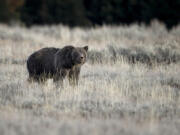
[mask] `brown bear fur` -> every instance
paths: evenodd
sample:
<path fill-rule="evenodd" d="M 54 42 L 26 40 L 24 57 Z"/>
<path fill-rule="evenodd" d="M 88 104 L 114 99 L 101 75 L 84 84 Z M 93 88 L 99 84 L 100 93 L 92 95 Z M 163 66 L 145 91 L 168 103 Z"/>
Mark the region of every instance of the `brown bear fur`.
<path fill-rule="evenodd" d="M 79 84 L 78 83 L 79 76 L 81 67 L 86 61 L 87 56 L 88 46 L 82 47 L 65 46 L 65 47 L 61 49 L 57 48 L 52 48 L 54 47 L 48 48 L 43 48 L 34 53 L 30 55 L 27 61 L 27 67 L 29 74 L 29 81 L 34 81 L 43 82 L 47 80 L 45 79 L 52 78 L 53 78 L 54 82 L 60 81 L 62 85 L 62 83 L 64 78 L 67 76 L 69 80 L 70 84 L 75 85 Z"/>

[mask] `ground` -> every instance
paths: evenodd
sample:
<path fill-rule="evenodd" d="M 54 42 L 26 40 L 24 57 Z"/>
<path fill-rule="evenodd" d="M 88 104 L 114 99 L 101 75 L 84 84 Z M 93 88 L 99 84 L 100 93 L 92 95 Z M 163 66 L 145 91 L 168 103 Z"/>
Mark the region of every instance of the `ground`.
<path fill-rule="evenodd" d="M 149 27 L 143 25 L 139 26 L 136 24 L 129 26 L 105 26 L 88 29 L 77 28 L 71 29 L 65 26 L 60 25 L 54 26 L 35 26 L 29 29 L 18 26 L 12 26 L 0 25 L 0 135 L 7 135 L 15 134 L 19 135 L 42 134 L 44 135 L 59 134 L 67 135 L 72 134 L 78 135 L 83 134 L 89 135 L 94 134 L 98 134 L 102 135 L 111 134 L 137 135 L 141 134 L 152 135 L 179 135 L 180 129 L 180 37 L 180 25 L 170 31 L 166 30 L 163 24 L 153 21 Z M 43 47 L 62 47 L 69 44 L 80 46 L 88 45 L 90 49 L 87 63 L 82 68 L 78 87 L 71 87 L 66 79 L 64 83 L 64 88 L 57 89 L 51 80 L 44 84 L 33 83 L 31 84 L 27 83 L 28 73 L 26 67 L 26 58 L 33 52 Z"/>

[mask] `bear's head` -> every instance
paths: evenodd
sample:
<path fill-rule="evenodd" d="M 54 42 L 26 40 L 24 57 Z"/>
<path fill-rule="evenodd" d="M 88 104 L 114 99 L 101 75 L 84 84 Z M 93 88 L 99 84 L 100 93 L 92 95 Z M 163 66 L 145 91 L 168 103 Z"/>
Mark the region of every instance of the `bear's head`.
<path fill-rule="evenodd" d="M 81 65 L 85 63 L 87 58 L 87 56 L 88 46 L 83 46 L 85 47 L 78 47 L 74 49 L 73 50 L 71 54 L 73 63 L 76 65 Z"/>

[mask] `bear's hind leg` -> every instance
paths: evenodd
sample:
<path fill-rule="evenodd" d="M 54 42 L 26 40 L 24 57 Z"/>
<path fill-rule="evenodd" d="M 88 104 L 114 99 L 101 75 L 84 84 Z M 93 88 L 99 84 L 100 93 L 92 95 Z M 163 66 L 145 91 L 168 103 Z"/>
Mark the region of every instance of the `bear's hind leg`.
<path fill-rule="evenodd" d="M 45 76 L 41 75 L 29 75 L 28 82 L 30 83 L 34 82 L 43 83 L 44 84 L 46 82 L 47 78 Z"/>

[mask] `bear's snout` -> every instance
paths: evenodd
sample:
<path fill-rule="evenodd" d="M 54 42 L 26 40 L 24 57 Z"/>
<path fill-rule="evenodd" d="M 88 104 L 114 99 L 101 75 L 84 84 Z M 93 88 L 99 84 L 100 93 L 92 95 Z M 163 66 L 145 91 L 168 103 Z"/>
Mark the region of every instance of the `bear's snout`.
<path fill-rule="evenodd" d="M 84 60 L 84 56 L 82 54 L 80 57 L 81 60 Z"/>
<path fill-rule="evenodd" d="M 86 62 L 85 61 L 85 57 L 82 53 L 79 58 L 79 62 L 82 63 Z"/>

